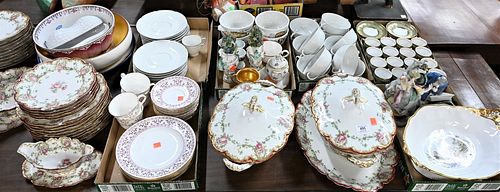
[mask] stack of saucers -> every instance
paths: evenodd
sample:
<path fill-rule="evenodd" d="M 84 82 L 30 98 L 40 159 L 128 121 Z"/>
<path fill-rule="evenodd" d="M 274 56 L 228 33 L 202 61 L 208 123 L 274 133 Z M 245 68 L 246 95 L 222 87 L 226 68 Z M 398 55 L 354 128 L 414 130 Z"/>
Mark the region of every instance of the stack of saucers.
<path fill-rule="evenodd" d="M 33 47 L 34 45 L 32 38 L 33 26 L 28 15 L 18 11 L 0 10 L 0 26 L 2 26 L 0 32 L 0 69 L 4 69 L 9 68 L 16 65 L 20 63 L 32 55 L 33 55 L 34 51 Z"/>
<path fill-rule="evenodd" d="M 185 120 L 191 118 L 198 108 L 200 95 L 200 88 L 198 84 L 193 80 L 189 78 L 180 76 L 172 76 L 164 79 L 155 84 L 151 92 L 151 99 L 154 105 L 155 113 L 160 114 L 177 117 Z"/>
<path fill-rule="evenodd" d="M 141 36 L 142 43 L 146 43 L 157 40 L 171 40 L 180 42 L 185 35 L 189 34 L 190 30 L 186 17 L 182 14 L 178 12 L 170 10 L 161 10 L 157 11 L 151 12 L 143 16 L 138 20 L 137 25 L 137 29 Z"/>
<path fill-rule="evenodd" d="M 103 76 L 95 71 L 92 65 L 81 59 L 58 58 L 51 61 L 41 63 L 37 65 L 32 69 L 28 70 L 23 74 L 14 87 L 15 93 L 14 98 L 19 107 L 17 112 L 22 122 L 24 123 L 34 139 L 39 140 L 48 138 L 66 136 L 83 140 L 89 140 L 110 123 L 111 117 L 107 110 L 111 97 L 109 89 Z"/>
<path fill-rule="evenodd" d="M 146 181 L 172 180 L 182 175 L 190 166 L 196 146 L 196 136 L 191 126 L 184 121 L 178 118 L 166 116 L 154 116 L 142 120 L 133 125 L 124 132 L 119 139 L 115 150 L 117 162 L 125 176 L 133 180 Z"/>
<path fill-rule="evenodd" d="M 149 77 L 152 82 L 157 82 L 164 78 L 172 76 L 186 76 L 188 69 L 188 51 L 182 44 L 175 41 L 165 40 L 153 41 L 155 42 L 148 43 L 142 46 L 134 53 L 133 58 L 133 68 L 134 72 L 142 73 Z"/>
<path fill-rule="evenodd" d="M 14 98 L 14 90 L 13 88 L 16 83 L 18 78 L 28 69 L 23 67 L 21 68 L 10 69 L 0 73 L 0 129 L 0 133 L 4 132 L 16 127 L 20 126 L 22 123 L 16 113 L 16 104 Z"/>

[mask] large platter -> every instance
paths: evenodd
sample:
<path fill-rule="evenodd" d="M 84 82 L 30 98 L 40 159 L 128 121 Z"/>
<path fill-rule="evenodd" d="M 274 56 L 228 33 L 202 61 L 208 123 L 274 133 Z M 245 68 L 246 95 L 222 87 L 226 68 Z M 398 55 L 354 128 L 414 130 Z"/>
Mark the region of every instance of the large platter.
<path fill-rule="evenodd" d="M 142 120 L 127 129 L 120 138 L 117 144 L 116 151 L 117 162 L 126 175 L 137 180 L 150 180 L 169 179 L 174 174 L 178 174 L 186 164 L 190 162 L 193 156 L 196 145 L 196 136 L 192 128 L 184 121 L 178 118 L 167 116 L 154 116 Z"/>
<path fill-rule="evenodd" d="M 297 139 L 306 157 L 311 165 L 322 174 L 328 177 L 328 179 L 341 186 L 353 189 L 357 191 L 376 191 L 392 180 L 395 174 L 395 167 L 397 164 L 397 153 L 392 145 L 386 149 L 381 151 L 376 155 L 377 161 L 374 165 L 368 168 L 361 168 L 347 160 L 345 157 L 336 153 L 318 131 L 311 113 L 311 105 L 310 101 L 311 91 L 307 91 L 304 95 L 301 101 L 298 105 L 296 115 Z"/>
<path fill-rule="evenodd" d="M 331 145 L 344 152 L 356 154 L 369 154 L 388 147 L 392 144 L 396 131 L 396 126 L 393 118 L 393 114 L 389 105 L 385 100 L 382 91 L 368 80 L 361 77 L 344 76 L 346 77 L 334 76 L 325 78 L 319 81 L 313 91 L 311 98 L 313 115 L 319 131 Z M 354 95 L 359 94 L 359 96 Z"/>
<path fill-rule="evenodd" d="M 243 83 L 228 91 L 216 106 L 208 127 L 209 136 L 215 149 L 221 153 L 232 162 L 255 164 L 261 163 L 269 159 L 283 148 L 287 142 L 289 135 L 293 129 L 294 106 L 288 95 L 283 90 L 272 87 L 265 87 L 260 84 L 254 83 Z"/>
<path fill-rule="evenodd" d="M 87 94 L 89 90 L 93 86 L 96 81 L 95 68 L 83 60 L 79 59 L 59 58 L 52 61 L 44 62 L 35 66 L 33 69 L 26 71 L 15 86 L 15 99 L 18 104 L 25 108 L 39 110 L 48 110 L 60 108 L 68 105 L 76 101 L 81 97 Z"/>

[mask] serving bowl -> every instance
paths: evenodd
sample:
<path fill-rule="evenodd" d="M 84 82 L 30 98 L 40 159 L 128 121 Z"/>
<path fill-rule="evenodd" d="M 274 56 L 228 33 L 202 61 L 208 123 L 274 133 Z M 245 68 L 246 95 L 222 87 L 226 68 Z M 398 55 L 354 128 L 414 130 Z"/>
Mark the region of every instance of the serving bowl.
<path fill-rule="evenodd" d="M 405 128 L 403 139 L 404 147 L 404 151 L 413 161 L 417 166 L 441 177 L 438 178 L 465 180 L 487 179 L 500 173 L 500 159 L 495 157 L 500 157 L 500 131 L 493 121 L 468 110 L 464 107 L 441 105 L 426 105 L 418 110 L 409 120 Z"/>
<path fill-rule="evenodd" d="M 112 12 L 108 9 L 104 7 L 96 5 L 81 5 L 64 9 L 54 13 L 42 20 L 36 27 L 33 34 L 33 39 L 36 45 L 49 53 L 52 57 L 72 57 L 87 58 L 95 56 L 105 51 L 111 46 L 112 40 L 112 35 L 115 23 L 115 18 Z M 55 31 L 59 29 L 72 27 L 73 24 L 83 16 L 98 16 L 103 22 L 103 23 L 109 26 L 105 32 L 97 38 L 82 45 L 63 49 L 49 48 L 45 45 Z"/>
<path fill-rule="evenodd" d="M 264 37 L 274 38 L 279 37 L 280 37 L 286 33 L 287 33 L 290 21 L 288 17 L 288 16 L 281 12 L 277 11 L 266 11 L 257 15 L 255 19 L 255 23 L 260 30 L 261 30 Z"/>
<path fill-rule="evenodd" d="M 226 12 L 220 16 L 219 21 L 220 24 L 218 28 L 219 31 L 223 32 L 223 34 L 229 34 L 235 37 L 235 38 L 239 38 L 244 37 L 248 35 L 250 30 L 254 23 L 255 18 L 253 15 L 246 11 L 242 10 L 232 10 L 234 11 L 230 11 Z"/>
<path fill-rule="evenodd" d="M 114 31 L 112 35 L 112 41 L 111 45 L 105 52 L 93 57 L 88 58 L 84 59 L 95 67 L 97 71 L 101 71 L 118 62 L 121 58 L 127 54 L 133 40 L 133 33 L 127 20 L 122 16 L 114 12 L 115 22 L 115 27 Z M 49 61 L 55 58 L 50 55 L 51 54 L 38 46 L 34 46 L 38 57 L 41 62 Z"/>

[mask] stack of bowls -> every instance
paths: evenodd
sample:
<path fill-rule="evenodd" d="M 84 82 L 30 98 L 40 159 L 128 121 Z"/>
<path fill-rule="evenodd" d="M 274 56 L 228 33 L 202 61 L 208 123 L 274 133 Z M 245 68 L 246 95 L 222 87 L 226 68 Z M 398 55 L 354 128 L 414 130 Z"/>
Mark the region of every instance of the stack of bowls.
<path fill-rule="evenodd" d="M 104 73 L 113 69 L 125 63 L 128 57 L 132 54 L 134 46 L 133 38 L 133 33 L 127 20 L 122 16 L 116 13 L 113 13 L 114 17 L 114 30 L 112 34 L 112 42 L 109 48 L 102 53 L 92 57 L 86 58 L 84 59 L 95 67 L 98 72 Z M 57 58 L 49 54 L 49 52 L 38 46 L 35 46 L 39 63 L 52 60 Z"/>
<path fill-rule="evenodd" d="M 33 46 L 33 42 L 31 38 L 31 35 L 33 31 L 33 26 L 30 20 L 29 16 L 21 12 L 17 11 L 0 10 L 0 25 L 2 29 L 0 31 L 0 70 L 12 67 L 20 63 L 30 56 L 34 53 Z"/>
<path fill-rule="evenodd" d="M 169 10 L 160 10 L 158 11 L 151 12 L 141 17 L 137 22 L 137 29 L 140 35 L 143 44 L 153 41 L 158 40 L 169 40 L 181 42 L 182 38 L 190 33 L 190 28 L 187 21 L 186 17 L 181 13 L 175 11 Z"/>
<path fill-rule="evenodd" d="M 220 26 L 219 24 L 218 30 L 222 32 L 223 35 L 230 35 L 238 39 L 246 41 L 248 39 L 250 30 L 254 23 L 255 17 L 247 11 L 241 10 L 234 10 L 223 13 L 219 19 Z"/>
<path fill-rule="evenodd" d="M 283 44 L 288 36 L 289 26 L 290 21 L 287 15 L 281 12 L 277 11 L 266 11 L 257 15 L 255 22 L 256 26 L 262 31 L 263 39 L 273 41 Z"/>
<path fill-rule="evenodd" d="M 0 88 L 0 133 L 4 132 L 16 127 L 21 126 L 22 122 L 16 112 L 16 103 L 14 99 L 14 86 L 19 78 L 27 69 L 23 67 L 19 68 L 10 69 L 6 71 L 0 73 L 0 83 L 1 81 Z"/>
<path fill-rule="evenodd" d="M 191 118 L 198 108 L 200 95 L 200 88 L 198 84 L 193 80 L 189 78 L 180 76 L 174 76 L 163 79 L 154 85 L 151 91 L 151 99 L 154 105 L 155 112 L 159 114 L 177 117 L 186 120 Z"/>
<path fill-rule="evenodd" d="M 167 116 L 154 116 L 142 120 L 136 123 L 126 130 L 119 138 L 115 151 L 117 163 L 126 177 L 132 180 L 143 181 L 159 181 L 172 180 L 182 175 L 189 167 L 193 159 L 196 146 L 197 138 L 191 126 L 184 121 L 178 118 Z"/>
<path fill-rule="evenodd" d="M 188 69 L 188 52 L 186 48 L 180 43 L 175 41 L 165 40 L 158 40 L 146 44 L 140 47 L 134 54 L 132 59 L 134 72 L 142 73 L 149 77 L 152 82 L 157 82 L 164 78 L 174 76 L 186 76 Z"/>
<path fill-rule="evenodd" d="M 93 67 L 82 59 L 59 58 L 52 61 L 44 62 L 37 65 L 33 68 L 26 71 L 19 79 L 17 83 L 14 87 L 15 93 L 14 98 L 18 106 L 17 113 L 24 124 L 35 140 L 39 140 L 54 137 L 66 136 L 79 139 L 83 141 L 90 139 L 111 122 L 111 116 L 106 109 L 111 99 L 111 95 L 105 79 L 100 73 L 97 73 Z"/>

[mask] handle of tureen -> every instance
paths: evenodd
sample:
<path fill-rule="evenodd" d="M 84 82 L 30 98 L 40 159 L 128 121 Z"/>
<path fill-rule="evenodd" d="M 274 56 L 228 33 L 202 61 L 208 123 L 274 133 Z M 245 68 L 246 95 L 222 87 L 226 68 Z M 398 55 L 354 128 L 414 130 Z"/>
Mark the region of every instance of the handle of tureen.
<path fill-rule="evenodd" d="M 364 109 L 364 105 L 367 101 L 368 100 L 362 97 L 360 92 L 358 88 L 353 88 L 351 94 L 351 95 L 346 96 L 342 98 L 341 102 L 342 104 L 342 108 L 345 109 L 345 103 L 350 102 L 351 102 L 355 105 L 358 106 L 362 109 Z"/>
<path fill-rule="evenodd" d="M 276 84 L 270 81 L 266 80 L 257 80 L 256 83 L 259 83 L 264 86 L 273 86 L 277 88 L 279 88 Z"/>
<path fill-rule="evenodd" d="M 238 164 L 233 162 L 226 158 L 223 158 L 223 161 L 226 167 L 231 170 L 233 171 L 240 172 L 248 169 L 254 164 L 249 163 L 243 164 Z"/>
<path fill-rule="evenodd" d="M 361 168 L 367 168 L 371 166 L 375 163 L 376 159 L 376 157 L 375 156 L 371 157 L 367 157 L 360 159 L 357 158 L 353 156 L 348 156 L 347 159 L 348 160 L 352 163 L 360 167 Z"/>

